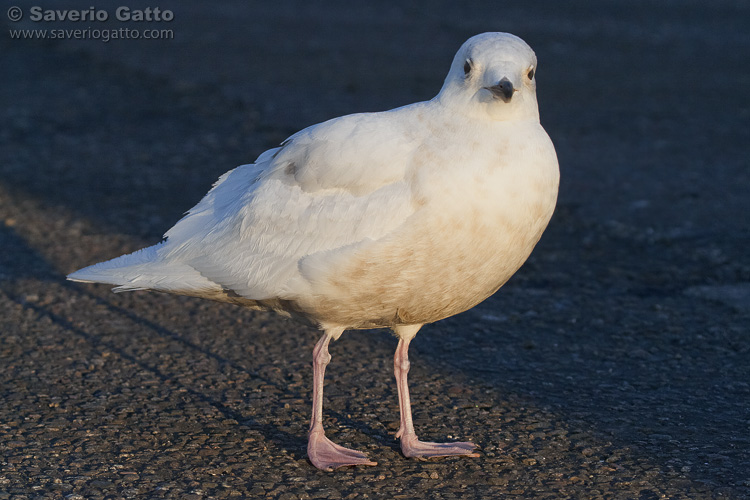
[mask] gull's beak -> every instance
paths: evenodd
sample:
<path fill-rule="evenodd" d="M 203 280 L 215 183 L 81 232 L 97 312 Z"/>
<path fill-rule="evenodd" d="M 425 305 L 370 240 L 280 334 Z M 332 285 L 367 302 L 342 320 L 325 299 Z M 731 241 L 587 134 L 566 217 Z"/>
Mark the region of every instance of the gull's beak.
<path fill-rule="evenodd" d="M 515 90 L 512 82 L 506 77 L 503 77 L 496 85 L 488 87 L 484 87 L 488 90 L 496 97 L 501 98 L 505 102 L 509 102 L 513 95 Z"/>

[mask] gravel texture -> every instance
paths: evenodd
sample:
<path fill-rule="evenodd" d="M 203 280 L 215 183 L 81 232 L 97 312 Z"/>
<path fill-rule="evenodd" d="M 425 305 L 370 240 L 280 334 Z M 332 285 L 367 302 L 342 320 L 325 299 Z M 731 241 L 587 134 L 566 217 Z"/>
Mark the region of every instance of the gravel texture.
<path fill-rule="evenodd" d="M 174 11 L 174 40 L 58 41 L 10 40 L 7 28 L 35 27 L 32 21 L 5 22 L 0 39 L 0 434 L 0 499 L 239 498 L 315 499 L 461 499 L 482 498 L 569 499 L 750 499 L 750 99 L 748 5 L 729 1 L 473 3 L 467 6 L 418 2 L 402 7 L 294 2 L 264 7 L 240 1 L 216 3 L 188 1 L 161 5 Z M 111 294 L 105 286 L 70 284 L 62 278 L 70 271 L 153 243 L 229 168 L 249 161 L 305 125 L 345 113 L 389 108 L 435 95 L 457 47 L 470 35 L 489 30 L 511 31 L 525 38 L 539 55 L 538 85 L 542 120 L 558 149 L 562 175 L 560 203 L 550 227 L 527 264 L 499 293 L 469 312 L 424 328 L 412 344 L 410 377 L 416 429 L 425 440 L 470 439 L 481 446 L 480 459 L 404 460 L 397 443 L 398 406 L 391 362 L 396 340 L 384 331 L 349 332 L 331 347 L 324 408 L 329 435 L 340 444 L 367 451 L 380 465 L 325 473 L 312 468 L 304 453 L 310 409 L 311 351 L 319 333 L 276 316 L 200 300 L 149 293 Z M 114 12 L 114 2 L 97 4 Z"/>

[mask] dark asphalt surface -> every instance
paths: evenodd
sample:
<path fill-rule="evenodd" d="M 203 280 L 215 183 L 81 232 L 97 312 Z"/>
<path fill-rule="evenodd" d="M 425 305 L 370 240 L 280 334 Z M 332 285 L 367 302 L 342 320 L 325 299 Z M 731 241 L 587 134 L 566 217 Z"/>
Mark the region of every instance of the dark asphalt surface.
<path fill-rule="evenodd" d="M 748 4 L 728 1 L 471 3 L 416 3 L 403 7 L 295 2 L 260 7 L 251 2 L 173 2 L 172 40 L 15 40 L 7 29 L 41 27 L 27 16 L 34 1 L 18 1 L 27 14 L 19 24 L 3 19 L 0 57 L 0 499 L 201 498 L 357 499 L 361 498 L 688 499 L 750 498 L 750 86 Z M 500 292 L 468 313 L 425 327 L 412 344 L 410 377 L 417 432 L 426 440 L 471 439 L 482 447 L 480 459 L 405 460 L 398 451 L 398 402 L 391 369 L 395 340 L 385 331 L 349 332 L 331 347 L 325 402 L 326 426 L 335 442 L 366 451 L 380 465 L 325 473 L 312 468 L 304 454 L 310 409 L 311 351 L 319 333 L 276 316 L 199 300 L 144 292 L 114 295 L 105 287 L 64 282 L 69 271 L 154 243 L 228 169 L 247 162 L 306 125 L 349 112 L 380 110 L 432 97 L 439 89 L 454 52 L 469 35 L 491 30 L 517 33 L 537 51 L 540 116 L 559 153 L 562 178 L 558 211 L 530 260 Z M 57 2 L 54 8 L 88 8 L 89 2 Z M 96 2 L 111 13 L 119 3 Z"/>

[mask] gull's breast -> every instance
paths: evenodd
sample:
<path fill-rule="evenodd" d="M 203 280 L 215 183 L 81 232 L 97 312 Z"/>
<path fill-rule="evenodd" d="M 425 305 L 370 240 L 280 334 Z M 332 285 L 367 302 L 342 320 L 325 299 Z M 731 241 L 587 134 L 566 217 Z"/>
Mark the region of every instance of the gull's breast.
<path fill-rule="evenodd" d="M 341 263 L 316 285 L 314 295 L 305 306 L 319 322 L 364 328 L 433 322 L 469 309 L 494 293 L 516 272 L 530 254 L 548 223 L 556 202 L 559 175 L 554 150 L 542 141 L 544 148 L 535 143 L 524 154 L 514 154 L 514 161 L 500 157 L 493 166 L 491 160 L 451 172 L 434 170 L 423 175 L 423 191 L 415 185 L 415 196 L 422 205 L 404 224 L 384 238 L 363 246 Z"/>

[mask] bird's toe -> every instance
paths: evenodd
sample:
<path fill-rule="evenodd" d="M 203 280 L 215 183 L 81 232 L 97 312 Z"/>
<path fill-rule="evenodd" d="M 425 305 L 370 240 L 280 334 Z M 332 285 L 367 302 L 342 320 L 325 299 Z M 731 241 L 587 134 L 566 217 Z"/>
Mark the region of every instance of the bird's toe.
<path fill-rule="evenodd" d="M 360 465 L 368 465 L 373 466 L 378 464 L 370 460 L 364 453 L 338 445 L 329 440 L 323 432 L 315 432 L 310 434 L 307 447 L 308 457 L 313 465 L 317 468 L 323 470 L 330 471 L 340 467 Z"/>
<path fill-rule="evenodd" d="M 460 456 L 477 457 L 480 455 L 473 450 L 478 447 L 474 443 L 468 442 L 460 442 L 440 443 L 419 441 L 415 436 L 412 437 L 402 438 L 401 443 L 402 452 L 406 457 L 413 458 L 429 458 L 451 456 Z"/>

